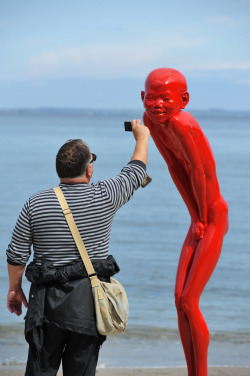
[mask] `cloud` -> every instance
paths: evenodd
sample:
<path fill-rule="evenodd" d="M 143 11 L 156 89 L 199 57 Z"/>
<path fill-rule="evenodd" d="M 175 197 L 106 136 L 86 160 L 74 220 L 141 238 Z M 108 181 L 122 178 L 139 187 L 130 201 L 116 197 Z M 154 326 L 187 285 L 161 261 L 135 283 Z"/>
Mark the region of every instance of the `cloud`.
<path fill-rule="evenodd" d="M 193 62 L 182 65 L 182 68 L 186 70 L 191 70 L 210 71 L 215 71 L 236 70 L 250 70 L 250 60 L 234 61 L 223 61 L 219 60 L 217 61 Z"/>
<path fill-rule="evenodd" d="M 101 77 L 110 76 L 114 77 L 120 75 L 123 67 L 126 67 L 128 72 L 133 72 L 145 61 L 152 61 L 152 56 L 147 49 L 139 49 L 134 46 L 122 45 L 98 45 L 90 46 L 69 47 L 54 51 L 46 52 L 31 58 L 29 63 L 31 75 L 35 77 L 60 76 L 90 76 Z M 153 55 L 158 53 L 157 49 L 154 50 Z"/>
<path fill-rule="evenodd" d="M 232 16 L 224 14 L 225 15 L 221 15 L 206 17 L 206 19 L 205 19 L 208 24 L 215 24 L 230 27 L 234 27 L 241 26 L 246 23 L 249 23 L 249 17 L 242 17 L 241 19 L 237 18 L 235 18 Z"/>
<path fill-rule="evenodd" d="M 57 78 L 104 78 L 145 77 L 146 74 L 153 69 L 166 66 L 178 69 L 185 72 L 190 71 L 197 75 L 204 71 L 250 70 L 250 60 L 244 59 L 233 60 L 220 58 L 212 59 L 207 52 L 207 46 L 209 46 L 209 40 L 200 36 L 196 36 L 192 38 L 187 36 L 162 36 L 146 39 L 123 43 L 103 44 L 94 44 L 74 46 L 69 46 L 55 50 L 46 51 L 32 56 L 23 64 L 19 70 L 19 79 L 26 79 L 41 83 L 44 79 Z M 0 75 L 6 79 L 18 80 L 17 72 L 6 75 L 3 71 Z"/>
<path fill-rule="evenodd" d="M 250 77 L 246 77 L 246 78 L 238 80 L 238 82 L 237 83 L 241 85 L 250 85 Z"/>
<path fill-rule="evenodd" d="M 175 60 L 178 55 L 183 49 L 188 50 L 201 47 L 204 43 L 203 38 L 186 39 L 182 37 L 174 36 L 176 37 L 165 37 L 144 41 L 137 41 L 129 43 L 101 45 L 70 46 L 57 50 L 45 52 L 30 58 L 29 65 L 29 71 L 32 77 L 63 77 L 116 77 L 145 75 L 149 66 L 154 65 L 158 66 L 160 61 L 168 61 L 170 65 L 175 65 Z"/>

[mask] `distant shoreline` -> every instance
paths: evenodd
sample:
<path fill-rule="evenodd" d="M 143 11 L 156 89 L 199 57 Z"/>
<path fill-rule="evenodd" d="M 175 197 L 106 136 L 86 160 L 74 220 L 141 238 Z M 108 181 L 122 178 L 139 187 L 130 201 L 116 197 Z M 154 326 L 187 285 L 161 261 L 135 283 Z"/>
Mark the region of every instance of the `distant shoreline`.
<path fill-rule="evenodd" d="M 57 114 L 75 114 L 93 116 L 104 115 L 108 116 L 112 115 L 116 115 L 131 114 L 131 116 L 134 114 L 143 113 L 144 111 L 143 107 L 141 108 L 127 108 L 123 109 L 101 108 L 89 108 L 53 107 L 36 107 L 32 108 L 0 108 L 0 114 L 6 115 L 17 114 L 21 115 L 24 114 L 26 115 L 31 114 L 46 114 L 50 115 Z M 238 110 L 227 110 L 216 108 L 212 108 L 210 109 L 187 109 L 187 111 L 196 115 L 223 116 L 230 116 L 250 116 L 250 111 Z"/>

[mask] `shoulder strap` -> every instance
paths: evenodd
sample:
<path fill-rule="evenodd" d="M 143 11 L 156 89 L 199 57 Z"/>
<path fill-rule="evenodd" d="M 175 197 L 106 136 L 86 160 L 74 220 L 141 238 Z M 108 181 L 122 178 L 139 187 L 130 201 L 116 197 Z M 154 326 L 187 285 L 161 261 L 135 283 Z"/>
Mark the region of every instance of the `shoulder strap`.
<path fill-rule="evenodd" d="M 80 234 L 76 225 L 71 211 L 68 206 L 67 202 L 60 187 L 58 186 L 54 188 L 53 188 L 55 193 L 62 208 L 65 217 L 73 237 L 78 249 L 86 269 L 89 277 L 96 276 L 96 274 L 91 261 L 89 257 L 84 244 L 81 238 Z"/>

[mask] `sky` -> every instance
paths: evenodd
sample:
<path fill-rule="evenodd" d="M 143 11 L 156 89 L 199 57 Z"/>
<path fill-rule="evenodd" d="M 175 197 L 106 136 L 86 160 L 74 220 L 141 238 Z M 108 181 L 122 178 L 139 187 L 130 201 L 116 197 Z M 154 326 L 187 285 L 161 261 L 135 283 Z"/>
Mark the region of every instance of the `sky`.
<path fill-rule="evenodd" d="M 140 109 L 142 106 L 140 94 L 144 87 L 145 78 L 151 70 L 162 67 L 168 67 L 180 70 L 186 76 L 190 97 L 189 109 L 217 109 L 250 111 L 250 0 L 215 0 L 205 1 L 199 0 L 179 1 L 159 0 L 155 2 L 146 0 L 97 0 L 93 1 L 77 0 L 22 0 L 2 0 L 0 6 L 0 109 L 12 109 L 46 107 L 57 108 L 128 109 Z"/>

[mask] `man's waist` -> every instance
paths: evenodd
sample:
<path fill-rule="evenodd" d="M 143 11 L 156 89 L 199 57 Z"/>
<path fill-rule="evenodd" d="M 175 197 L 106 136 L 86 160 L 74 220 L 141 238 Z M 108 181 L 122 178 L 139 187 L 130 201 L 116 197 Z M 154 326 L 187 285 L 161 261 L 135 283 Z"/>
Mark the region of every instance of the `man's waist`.
<path fill-rule="evenodd" d="M 33 261 L 27 266 L 25 274 L 28 281 L 37 284 L 48 284 L 55 283 L 64 284 L 69 281 L 77 279 L 88 278 L 88 275 L 82 260 L 73 263 L 65 266 L 56 267 L 50 262 L 43 260 L 40 265 L 36 265 Z M 105 259 L 100 259 L 92 260 L 93 266 L 97 274 L 100 279 L 106 279 L 112 276 L 120 271 L 119 267 L 112 255 L 110 255 Z"/>

